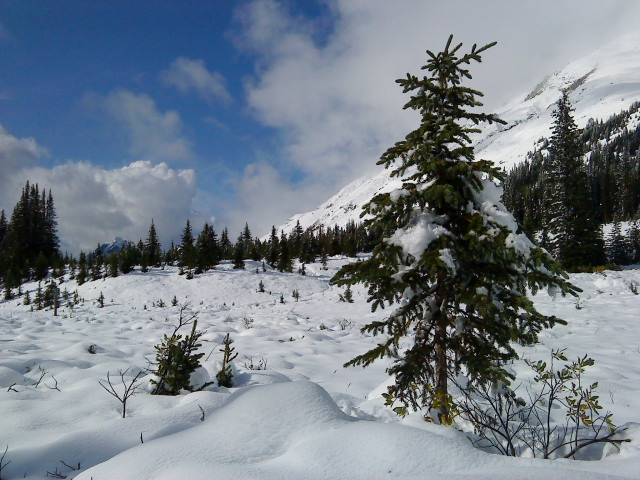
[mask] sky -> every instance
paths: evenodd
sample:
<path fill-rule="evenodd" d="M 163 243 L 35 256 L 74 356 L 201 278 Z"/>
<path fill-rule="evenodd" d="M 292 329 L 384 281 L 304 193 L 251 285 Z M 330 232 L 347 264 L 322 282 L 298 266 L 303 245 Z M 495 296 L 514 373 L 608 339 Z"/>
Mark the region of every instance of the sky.
<path fill-rule="evenodd" d="M 74 253 L 120 237 L 135 241 L 146 237 L 152 218 L 165 247 L 179 237 L 188 217 L 197 231 L 207 221 L 219 231 L 226 225 L 234 238 L 247 221 L 255 235 L 263 235 L 292 215 L 315 208 L 355 178 L 377 171 L 376 161 L 384 151 L 416 126 L 416 116 L 401 108 L 406 99 L 393 80 L 418 71 L 426 61 L 425 50 L 440 51 L 451 34 L 466 47 L 498 41 L 472 69 L 473 79 L 469 85 L 483 92 L 486 111 L 496 111 L 515 96 L 532 89 L 545 76 L 640 24 L 640 4 L 632 0 L 536 0 L 449 1 L 429 0 L 229 0 L 153 1 L 1 0 L 0 5 L 0 207 L 9 216 L 27 179 L 53 191 L 62 249 Z"/>

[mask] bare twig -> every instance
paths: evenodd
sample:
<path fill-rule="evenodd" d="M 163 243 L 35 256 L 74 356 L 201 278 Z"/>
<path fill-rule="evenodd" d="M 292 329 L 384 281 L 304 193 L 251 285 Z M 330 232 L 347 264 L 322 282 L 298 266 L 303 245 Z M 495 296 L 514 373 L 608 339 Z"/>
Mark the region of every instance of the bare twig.
<path fill-rule="evenodd" d="M 53 472 L 47 471 L 46 474 L 47 477 L 55 478 L 60 479 L 66 479 L 67 477 L 67 475 L 65 475 L 61 472 L 57 470 L 59 469 L 56 467 Z"/>
<path fill-rule="evenodd" d="M 61 391 L 58 387 L 58 382 L 53 375 L 51 375 L 55 383 L 53 387 L 48 386 L 47 384 L 43 384 L 48 388 L 54 390 Z"/>
<path fill-rule="evenodd" d="M 48 372 L 43 368 L 40 366 L 38 366 L 38 370 L 39 369 L 41 373 L 40 377 L 36 383 L 34 387 L 34 388 L 38 388 L 38 387 L 40 383 L 44 377 Z"/>
<path fill-rule="evenodd" d="M 73 467 L 69 465 L 65 462 L 61 460 L 60 459 L 60 463 L 61 463 L 68 468 L 73 471 L 79 471 L 80 469 L 80 461 L 77 466 L 78 467 Z"/>
<path fill-rule="evenodd" d="M 11 391 L 15 392 L 19 392 L 14 388 L 13 387 L 18 383 L 14 383 L 7 388 L 7 392 Z"/>
<path fill-rule="evenodd" d="M 0 458 L 0 480 L 2 479 L 2 472 L 4 468 L 8 466 L 11 462 L 11 460 L 5 462 L 5 457 L 8 451 L 8 445 L 7 445 L 4 452 Z"/>
<path fill-rule="evenodd" d="M 198 408 L 199 408 L 202 414 L 200 420 L 203 421 L 205 420 L 205 412 L 202 407 L 198 404 Z"/>
<path fill-rule="evenodd" d="M 116 390 L 110 379 L 110 372 L 107 372 L 107 379 L 108 387 L 101 382 L 98 383 L 111 395 L 118 399 L 122 405 L 122 418 L 126 418 L 126 406 L 128 398 L 134 395 L 139 387 L 137 383 L 142 373 L 140 370 L 127 386 L 124 378 L 129 369 L 123 370 L 125 371 L 119 370 L 118 372 L 124 387 L 124 391 L 121 396 Z"/>

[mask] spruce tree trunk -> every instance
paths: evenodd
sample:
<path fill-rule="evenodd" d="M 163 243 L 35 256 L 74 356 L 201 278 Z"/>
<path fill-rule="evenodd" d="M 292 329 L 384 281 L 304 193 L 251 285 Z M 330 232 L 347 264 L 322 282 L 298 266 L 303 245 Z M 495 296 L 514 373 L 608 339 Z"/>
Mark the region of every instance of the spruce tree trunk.
<path fill-rule="evenodd" d="M 436 303 L 442 306 L 438 314 L 434 338 L 435 350 L 436 398 L 438 401 L 438 418 L 441 424 L 446 425 L 450 425 L 450 414 L 447 403 L 448 394 L 447 375 L 446 338 L 447 316 L 442 310 L 443 299 L 438 295 L 436 295 Z"/>

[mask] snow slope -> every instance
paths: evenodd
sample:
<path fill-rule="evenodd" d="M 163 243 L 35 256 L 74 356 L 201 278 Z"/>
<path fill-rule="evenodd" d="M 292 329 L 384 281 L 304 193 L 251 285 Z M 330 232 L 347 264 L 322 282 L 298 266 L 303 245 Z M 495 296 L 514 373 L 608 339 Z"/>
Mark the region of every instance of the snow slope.
<path fill-rule="evenodd" d="M 575 61 L 541 81 L 531 92 L 524 93 L 505 106 L 498 114 L 508 125 L 489 125 L 474 140 L 477 158 L 490 159 L 507 170 L 524 160 L 527 152 L 532 151 L 536 142 L 541 138 L 549 135 L 552 122 L 551 114 L 563 89 L 569 89 L 571 102 L 575 108 L 575 120 L 579 127 L 584 127 L 590 118 L 605 119 L 626 109 L 633 103 L 640 100 L 640 34 L 624 36 Z M 336 224 L 343 226 L 350 220 L 358 221 L 363 205 L 376 194 L 390 191 L 398 186 L 398 180 L 390 178 L 386 169 L 373 176 L 360 178 L 346 186 L 330 199 L 313 211 L 295 215 L 286 221 L 278 230 L 291 231 L 299 220 L 302 227 L 332 226 Z"/>
<path fill-rule="evenodd" d="M 0 302 L 0 456 L 8 445 L 2 479 L 43 479 L 48 472 L 83 479 L 394 479 L 454 478 L 477 479 L 637 479 L 640 471 L 640 427 L 639 422 L 640 394 L 640 325 L 637 321 L 640 298 L 631 291 L 631 282 L 640 285 L 640 270 L 573 275 L 572 280 L 585 291 L 579 301 L 540 294 L 534 298 L 539 309 L 570 321 L 543 334 L 539 345 L 519 349 L 527 358 L 548 360 L 551 348 L 566 348 L 570 359 L 588 352 L 596 361 L 586 380 L 600 382 L 601 404 L 613 411 L 616 424 L 629 424 L 628 436 L 635 441 L 623 445 L 620 453 L 599 450 L 593 457 L 606 456 L 602 461 L 548 461 L 497 456 L 473 448 L 461 432 L 423 422 L 419 413 L 401 420 L 385 405 L 382 396 L 388 381 L 383 360 L 367 368 L 342 368 L 344 362 L 372 347 L 377 339 L 359 332 L 361 326 L 385 315 L 386 311 L 371 313 L 364 289 L 354 288 L 354 304 L 338 302 L 339 290 L 327 281 L 347 259 L 331 258 L 327 271 L 319 264 L 307 265 L 308 276 L 257 270 L 258 264 L 247 262 L 247 271 L 236 271 L 228 263 L 189 281 L 174 268 L 154 269 L 76 286 L 71 279 L 60 285 L 86 300 L 72 309 L 63 307 L 55 318 L 52 311 L 32 311 L 18 299 Z M 146 367 L 163 335 L 172 331 L 180 306 L 170 306 L 173 296 L 199 314 L 199 328 L 203 330 L 203 368 L 195 375 L 201 384 L 213 378 L 219 369 L 221 340 L 229 332 L 239 355 L 234 363 L 236 388 L 215 387 L 174 397 L 148 395 L 149 375 L 143 374 L 142 389 L 129 400 L 127 418 L 121 418 L 121 405 L 98 385 L 110 374 L 117 389 L 122 388 L 117 371 L 127 369 L 126 382 Z M 530 371 L 520 360 L 512 366 L 520 380 L 530 379 Z M 99 309 L 96 300 L 102 291 L 107 302 Z M 294 288 L 300 292 L 299 303 L 291 297 Z M 22 286 L 33 294 L 35 283 Z M 261 280 L 267 292 L 257 292 Z M 262 359 L 267 369 L 255 369 Z"/>

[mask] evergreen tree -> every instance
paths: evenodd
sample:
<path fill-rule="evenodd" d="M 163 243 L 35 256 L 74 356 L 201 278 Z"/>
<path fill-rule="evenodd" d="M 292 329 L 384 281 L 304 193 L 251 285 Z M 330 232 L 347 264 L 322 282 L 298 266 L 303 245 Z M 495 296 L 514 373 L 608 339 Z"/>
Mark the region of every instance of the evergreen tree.
<path fill-rule="evenodd" d="M 547 194 L 548 202 L 547 212 L 551 251 L 566 269 L 575 270 L 581 267 L 591 267 L 604 263 L 604 245 L 600 226 L 590 204 L 589 185 L 582 158 L 583 149 L 580 134 L 572 115 L 573 108 L 570 103 L 567 91 L 564 91 L 553 113 L 554 125 L 549 147 L 549 156 L 546 164 L 548 188 Z"/>
<path fill-rule="evenodd" d="M 406 414 L 408 408 L 436 408 L 441 423 L 452 422 L 451 399 L 448 388 L 448 375 L 465 374 L 471 384 L 509 382 L 512 377 L 502 364 L 518 356 L 511 343 L 517 340 L 524 344 L 535 343 L 539 330 L 563 321 L 538 313 L 526 294 L 526 288 L 557 287 L 562 292 L 575 293 L 576 289 L 565 280 L 557 264 L 518 230 L 516 222 L 499 200 L 501 192 L 494 182 L 501 177 L 500 171 L 488 160 L 475 160 L 469 135 L 479 130 L 472 125 L 500 121 L 495 116 L 478 112 L 480 92 L 462 86 L 461 81 L 471 77 L 466 65 L 481 61 L 481 53 L 494 44 L 478 48 L 474 45 L 470 53 L 458 55 L 461 44 L 451 48 L 451 36 L 443 52 L 437 54 L 427 51 L 429 58 L 423 69 L 429 74 L 421 78 L 410 74 L 396 82 L 412 96 L 405 107 L 415 110 L 422 116 L 419 127 L 385 152 L 378 163 L 393 169 L 391 175 L 403 179 L 402 189 L 374 196 L 363 211 L 371 217 L 364 223 L 368 228 L 390 233 L 376 247 L 369 259 L 344 266 L 333 279 L 333 283 L 342 286 L 365 283 L 373 310 L 396 303 L 396 307 L 385 319 L 367 324 L 362 331 L 385 335 L 385 339 L 373 349 L 351 360 L 347 365 L 367 365 L 384 356 L 394 359 L 387 371 L 396 379 L 386 395 L 388 405 L 399 402 L 396 412 Z"/>
<path fill-rule="evenodd" d="M 279 253 L 278 258 L 277 269 L 281 272 L 287 272 L 291 273 L 293 270 L 293 260 L 290 254 L 289 244 L 286 236 L 283 232 L 279 241 Z"/>
<path fill-rule="evenodd" d="M 194 268 L 196 264 L 196 250 L 194 244 L 194 239 L 189 219 L 187 221 L 181 237 L 180 256 L 179 265 L 190 270 Z"/>
<path fill-rule="evenodd" d="M 609 261 L 617 265 L 624 265 L 628 264 L 629 257 L 628 254 L 627 242 L 621 231 L 621 223 L 615 218 L 612 225 L 612 229 L 607 239 L 608 257 Z"/>
<path fill-rule="evenodd" d="M 3 277 L 7 276 L 19 283 L 22 278 L 26 278 L 39 256 L 43 255 L 46 268 L 51 267 L 60 256 L 58 249 L 59 241 L 57 236 L 56 217 L 51 190 L 47 196 L 44 191 L 40 192 L 38 185 L 31 185 L 28 181 L 22 191 L 21 196 L 13 211 L 10 221 L 7 225 L 6 217 L 0 218 L 0 251 L 2 260 L 0 262 L 0 273 Z"/>
<path fill-rule="evenodd" d="M 118 259 L 118 255 L 117 253 L 113 253 L 109 258 L 109 276 L 113 277 L 117 277 L 118 275 L 119 264 Z"/>
<path fill-rule="evenodd" d="M 267 262 L 271 267 L 275 267 L 278 261 L 279 253 L 279 241 L 275 227 L 276 226 L 272 226 L 272 229 L 269 242 L 269 247 L 267 257 Z"/>
<path fill-rule="evenodd" d="M 144 253 L 146 256 L 146 261 L 147 265 L 155 267 L 159 267 L 161 263 L 162 255 L 161 245 L 158 238 L 154 222 L 153 218 L 149 230 L 148 236 L 144 245 Z"/>
<path fill-rule="evenodd" d="M 239 235 L 238 239 L 234 248 L 233 259 L 233 269 L 245 269 L 244 258 L 244 254 L 245 250 L 244 246 L 243 235 Z"/>
<path fill-rule="evenodd" d="M 0 253 L 2 250 L 3 241 L 7 232 L 8 228 L 4 208 L 0 213 Z"/>
<path fill-rule="evenodd" d="M 228 229 L 225 227 L 222 232 L 220 240 L 220 244 L 222 259 L 231 259 L 233 251 L 233 246 L 230 240 L 229 235 Z"/>
<path fill-rule="evenodd" d="M 219 262 L 221 258 L 220 246 L 218 240 L 217 235 L 212 227 L 206 222 L 196 242 L 197 258 L 197 268 L 205 271 L 215 267 Z"/>
<path fill-rule="evenodd" d="M 87 265 L 86 254 L 82 251 L 79 255 L 78 268 L 78 272 L 76 276 L 77 285 L 81 285 L 86 282 L 87 278 Z"/>

